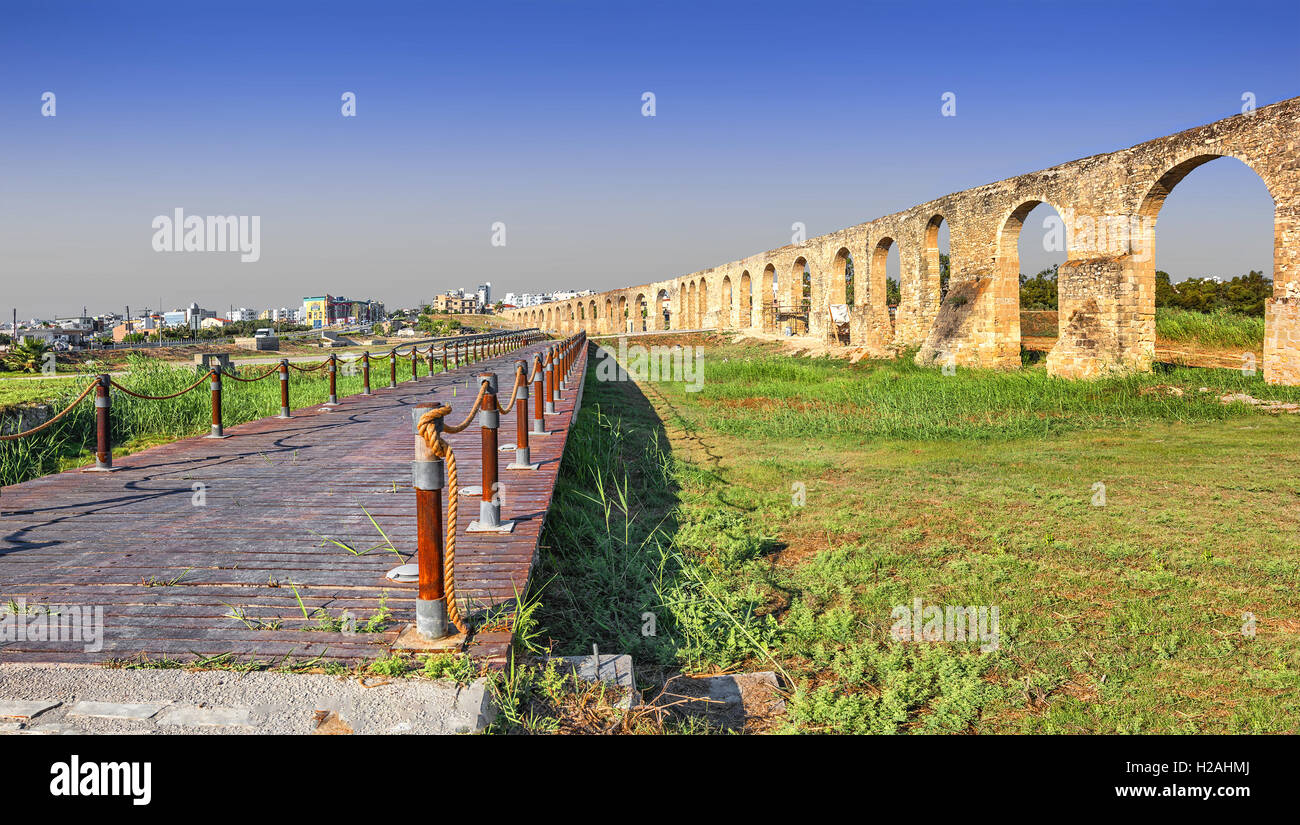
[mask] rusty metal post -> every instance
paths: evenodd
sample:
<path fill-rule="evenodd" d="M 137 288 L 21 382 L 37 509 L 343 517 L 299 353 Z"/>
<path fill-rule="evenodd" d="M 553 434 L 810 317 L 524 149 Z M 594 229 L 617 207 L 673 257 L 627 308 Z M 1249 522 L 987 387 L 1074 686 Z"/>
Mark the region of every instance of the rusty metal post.
<path fill-rule="evenodd" d="M 219 369 L 214 368 L 209 371 L 211 398 L 211 426 L 210 433 L 206 438 L 225 438 L 222 420 L 222 388 L 221 373 Z"/>
<path fill-rule="evenodd" d="M 557 375 L 558 379 L 557 386 L 557 396 L 563 398 L 562 394 L 567 388 L 567 361 L 568 343 L 566 341 L 561 343 L 559 349 Z"/>
<path fill-rule="evenodd" d="M 536 397 L 534 408 L 533 433 L 538 435 L 545 434 L 544 411 L 543 407 L 544 397 L 544 368 L 541 354 L 534 354 L 534 369 L 535 373 L 533 390 Z"/>
<path fill-rule="evenodd" d="M 370 376 L 371 375 L 370 360 L 368 351 L 363 351 L 362 356 L 362 368 L 363 386 L 362 395 L 368 396 L 372 394 Z"/>
<path fill-rule="evenodd" d="M 329 377 L 329 398 L 325 405 L 338 405 L 336 386 L 337 366 L 337 356 L 331 352 L 327 369 Z"/>
<path fill-rule="evenodd" d="M 497 398 L 498 380 L 495 373 L 483 372 L 478 377 L 485 390 L 480 415 L 482 445 L 482 483 L 479 519 L 470 523 L 466 532 L 511 532 L 514 522 L 501 522 L 501 512 L 498 477 L 498 434 L 500 410 Z"/>
<path fill-rule="evenodd" d="M 281 410 L 279 418 L 286 419 L 291 417 L 290 409 L 289 390 L 289 364 L 288 359 L 282 359 L 279 366 L 280 396 L 281 394 Z"/>
<path fill-rule="evenodd" d="M 95 465 L 86 470 L 105 472 L 113 470 L 112 463 L 110 419 L 111 406 L 110 385 L 111 377 L 105 373 L 98 376 L 95 394 L 96 428 L 96 442 Z"/>
<path fill-rule="evenodd" d="M 554 372 L 553 390 L 554 401 L 563 400 L 564 382 L 563 357 L 563 343 L 554 346 Z"/>
<path fill-rule="evenodd" d="M 426 356 L 426 362 L 427 372 L 431 377 L 434 373 L 434 362 L 433 345 L 430 343 Z"/>
<path fill-rule="evenodd" d="M 412 375 L 411 380 L 414 381 L 418 378 L 418 348 L 413 346 L 410 357 Z"/>
<path fill-rule="evenodd" d="M 526 361 L 519 359 L 516 363 L 516 375 L 522 377 L 515 394 L 517 433 L 515 462 L 506 467 L 512 470 L 535 470 L 540 465 L 531 463 L 529 437 L 529 402 L 528 365 Z"/>
<path fill-rule="evenodd" d="M 445 485 L 443 460 L 434 456 L 418 430 L 419 419 L 435 404 L 418 404 L 412 411 L 412 419 L 416 430 L 414 459 L 412 465 L 413 486 L 416 496 L 418 587 L 416 605 L 416 631 L 421 638 L 427 640 L 441 639 L 449 635 L 449 631 L 444 578 L 444 531 L 442 515 L 442 490 Z M 434 426 L 441 435 L 443 420 L 438 418 Z"/>
<path fill-rule="evenodd" d="M 545 353 L 544 378 L 545 382 L 544 401 L 545 413 L 549 415 L 555 414 L 555 385 L 554 364 L 553 357 L 554 353 L 553 348 L 548 347 Z"/>
<path fill-rule="evenodd" d="M 442 370 L 445 374 L 448 370 L 448 361 L 446 344 L 445 341 L 441 349 L 442 363 Z"/>
<path fill-rule="evenodd" d="M 397 357 L 396 350 L 392 349 L 389 354 L 390 370 L 390 381 L 389 388 L 392 389 L 397 387 Z"/>

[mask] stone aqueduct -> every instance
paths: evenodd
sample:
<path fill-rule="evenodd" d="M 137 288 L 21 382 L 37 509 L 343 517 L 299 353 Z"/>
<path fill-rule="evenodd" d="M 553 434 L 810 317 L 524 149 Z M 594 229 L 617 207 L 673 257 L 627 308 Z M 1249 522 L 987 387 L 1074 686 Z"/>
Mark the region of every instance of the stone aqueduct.
<path fill-rule="evenodd" d="M 1267 303 L 1262 372 L 1269 383 L 1300 384 L 1300 97 L 1108 154 L 1097 155 L 942 197 L 898 213 L 688 275 L 503 313 L 510 324 L 568 333 L 584 328 L 589 334 L 665 329 L 664 306 L 672 329 L 778 329 L 783 308 L 806 305 L 807 333 L 828 341 L 843 340 L 844 326 L 832 321 L 832 305 L 846 305 L 848 342 L 882 358 L 918 345 L 917 363 L 1006 368 L 1020 367 L 1019 270 L 1017 243 L 1026 214 L 1041 202 L 1054 206 L 1064 222 L 1067 259 L 1058 270 L 1060 337 L 1046 359 L 1049 373 L 1081 378 L 1118 369 L 1150 369 L 1155 349 L 1155 223 L 1165 198 L 1183 177 L 1201 164 L 1220 157 L 1238 158 L 1262 178 L 1274 201 L 1274 295 Z M 886 302 L 885 264 L 891 246 L 899 248 L 901 302 L 892 316 Z M 938 230 L 944 221 L 949 227 L 950 280 L 947 295 L 941 299 Z M 845 301 L 849 258 L 854 264 L 853 302 Z"/>

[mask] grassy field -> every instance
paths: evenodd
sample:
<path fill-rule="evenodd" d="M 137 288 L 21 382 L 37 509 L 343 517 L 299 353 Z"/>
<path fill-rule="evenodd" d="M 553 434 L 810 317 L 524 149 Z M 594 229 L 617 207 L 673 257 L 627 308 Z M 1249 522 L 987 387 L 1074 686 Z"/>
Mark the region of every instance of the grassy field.
<path fill-rule="evenodd" d="M 1262 347 L 1265 328 L 1264 318 L 1223 311 L 1206 313 L 1163 307 L 1156 310 L 1157 339 L 1171 342 L 1190 343 L 1209 348 L 1257 350 Z"/>
<path fill-rule="evenodd" d="M 0 411 L 16 405 L 28 403 L 39 403 L 64 395 L 67 389 L 75 385 L 79 390 L 91 381 L 90 377 L 69 376 L 54 378 L 26 378 L 10 377 L 0 378 Z"/>
<path fill-rule="evenodd" d="M 1260 351 L 1263 345 L 1265 326 L 1263 317 L 1245 315 L 1224 311 L 1205 313 L 1160 306 L 1156 311 L 1157 346 L 1189 345 L 1211 350 Z M 1056 311 L 1021 311 L 1021 335 L 1054 338 L 1058 335 L 1059 317 Z"/>
<path fill-rule="evenodd" d="M 632 652 L 649 695 L 675 671 L 777 670 L 792 692 L 780 730 L 854 732 L 1295 732 L 1300 718 L 1300 416 L 1273 416 L 1217 399 L 1230 390 L 1277 400 L 1297 400 L 1300 390 L 1269 386 L 1231 371 L 1182 369 L 1090 382 L 1051 380 L 1039 368 L 1013 373 L 940 373 L 901 362 L 845 362 L 782 357 L 765 345 L 732 346 L 713 338 L 703 353 L 706 380 L 700 393 L 672 383 L 599 382 L 591 375 L 545 533 L 535 618 L 557 652 Z M 998 647 L 981 651 L 979 642 L 912 642 L 892 639 L 893 610 L 919 599 L 926 604 L 998 607 Z M 656 616 L 657 635 L 643 635 L 645 612 Z"/>

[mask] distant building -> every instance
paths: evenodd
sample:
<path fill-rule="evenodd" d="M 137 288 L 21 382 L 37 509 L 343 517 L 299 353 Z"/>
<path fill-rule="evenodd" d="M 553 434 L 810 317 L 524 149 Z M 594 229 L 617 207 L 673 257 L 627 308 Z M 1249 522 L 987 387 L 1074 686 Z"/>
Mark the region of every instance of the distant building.
<path fill-rule="evenodd" d="M 374 299 L 352 300 L 341 296 L 337 297 L 327 295 L 303 298 L 302 322 L 314 328 L 344 324 L 371 324 L 382 320 L 385 314 L 384 303 Z"/>
<path fill-rule="evenodd" d="M 439 295 L 434 298 L 432 309 L 435 313 L 458 314 L 472 313 L 478 308 L 477 297 L 466 297 L 455 292 Z"/>
<path fill-rule="evenodd" d="M 137 319 L 128 319 L 113 327 L 111 332 L 114 343 L 122 343 L 128 335 L 141 334 L 148 336 L 157 336 L 164 322 L 162 316 L 155 315 Z"/>
<path fill-rule="evenodd" d="M 84 330 L 58 327 L 40 328 L 23 330 L 17 335 L 20 343 L 28 341 L 41 341 L 53 347 L 79 347 L 84 345 L 84 340 L 89 331 Z"/>

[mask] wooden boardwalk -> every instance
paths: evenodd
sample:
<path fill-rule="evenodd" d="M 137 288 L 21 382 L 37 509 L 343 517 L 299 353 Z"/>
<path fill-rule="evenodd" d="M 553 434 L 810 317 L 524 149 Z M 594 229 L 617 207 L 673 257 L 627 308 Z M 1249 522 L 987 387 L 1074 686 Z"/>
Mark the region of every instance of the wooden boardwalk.
<path fill-rule="evenodd" d="M 135 657 L 188 659 L 225 654 L 266 661 L 324 659 L 354 661 L 386 655 L 401 626 L 414 621 L 415 585 L 395 584 L 384 575 L 403 560 L 386 548 L 356 556 L 324 538 L 335 539 L 361 551 L 384 542 L 370 517 L 406 557 L 415 552 L 416 526 L 410 471 L 414 439 L 410 406 L 435 400 L 453 406 L 449 421 L 461 421 L 477 393 L 476 374 L 488 370 L 498 373 L 504 405 L 517 362 L 545 348 L 536 343 L 502 356 L 363 396 L 342 397 L 337 408 L 316 406 L 294 411 L 292 419 L 268 418 L 226 428 L 227 440 L 189 438 L 116 459 L 114 473 L 63 472 L 4 489 L 0 502 L 0 601 L 104 608 L 103 650 L 86 652 L 81 641 L 0 640 L 0 662 L 98 662 Z M 575 366 L 572 385 L 545 422 L 550 435 L 530 438 L 535 471 L 506 470 L 514 451 L 499 454 L 504 518 L 517 522 L 512 534 L 466 534 L 463 529 L 478 516 L 478 497 L 461 496 L 455 577 L 462 612 L 498 614 L 525 592 L 585 370 L 585 353 Z M 378 610 L 384 596 L 395 620 L 384 633 L 349 633 L 311 629 L 320 619 L 302 617 L 320 609 L 336 620 L 346 612 L 361 624 Z M 456 453 L 462 487 L 481 483 L 480 427 L 476 424 L 447 439 Z M 500 621 L 472 637 L 469 652 L 496 665 L 504 663 L 510 638 Z M 501 417 L 500 443 L 514 444 L 516 420 L 514 411 Z M 374 384 L 387 383 L 378 370 Z"/>

